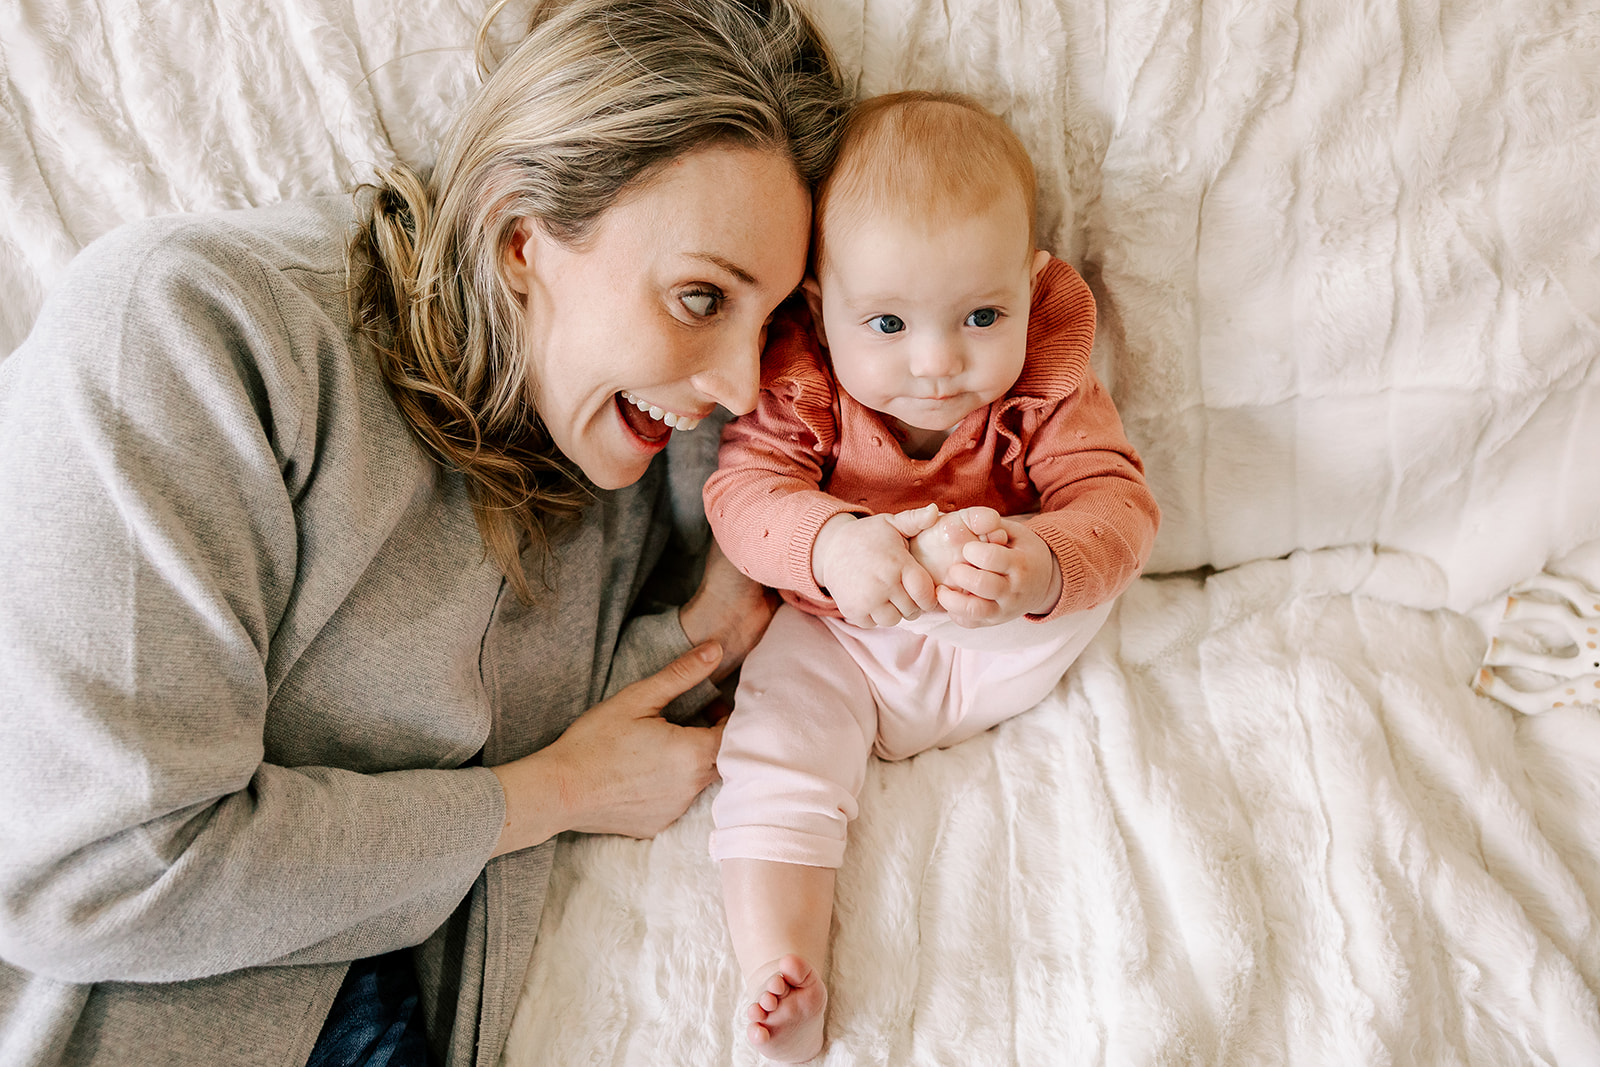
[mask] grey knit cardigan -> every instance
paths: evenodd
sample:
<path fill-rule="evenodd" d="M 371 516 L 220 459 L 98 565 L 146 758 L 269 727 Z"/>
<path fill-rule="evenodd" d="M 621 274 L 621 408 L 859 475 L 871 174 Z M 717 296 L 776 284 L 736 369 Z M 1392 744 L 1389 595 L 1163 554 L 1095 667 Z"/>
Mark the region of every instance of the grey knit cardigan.
<path fill-rule="evenodd" d="M 258 210 L 138 222 L 88 246 L 65 275 L 24 345 L 0 364 L 0 982 L 0 1064 L 303 1064 L 350 960 L 414 944 L 434 1055 L 448 1064 L 497 1063 L 536 935 L 554 844 L 488 862 L 503 820 L 503 794 L 487 768 L 547 745 L 582 710 L 688 648 L 674 609 L 642 614 L 641 604 L 693 570 L 681 554 L 704 546 L 699 489 L 715 455 L 715 425 L 676 443 L 634 487 L 603 494 L 556 543 L 534 604 L 519 603 L 486 556 L 461 480 L 424 456 L 349 329 L 343 251 L 355 212 L 345 197 Z"/>

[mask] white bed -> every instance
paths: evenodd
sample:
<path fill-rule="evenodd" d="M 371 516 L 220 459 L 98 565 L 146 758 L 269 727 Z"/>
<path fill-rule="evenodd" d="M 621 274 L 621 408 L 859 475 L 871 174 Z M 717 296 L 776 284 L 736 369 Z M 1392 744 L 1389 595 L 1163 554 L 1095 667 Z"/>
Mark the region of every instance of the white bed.
<path fill-rule="evenodd" d="M 1037 159 L 1044 239 L 1092 282 L 1103 316 L 1097 356 L 1166 514 L 1153 561 L 1073 671 L 1040 707 L 963 746 L 872 769 L 840 882 L 827 1064 L 1600 1064 L 1600 714 L 1591 700 L 1527 717 L 1470 689 L 1502 591 L 1545 569 L 1600 587 L 1600 12 L 1591 0 L 1411 0 L 1363 6 L 1340 0 L 809 0 L 864 94 L 917 85 L 971 91 L 1010 119 Z M 53 3 L 13 0 L 0 15 L 0 354 L 21 340 L 50 282 L 79 247 L 121 221 L 160 212 L 239 206 L 343 188 L 375 161 L 418 161 L 473 80 L 468 42 L 483 0 L 111 0 Z M 723 929 L 705 797 L 657 840 L 564 839 L 538 944 L 505 1057 L 506 1064 L 754 1064 L 735 1017 L 736 972 Z"/>

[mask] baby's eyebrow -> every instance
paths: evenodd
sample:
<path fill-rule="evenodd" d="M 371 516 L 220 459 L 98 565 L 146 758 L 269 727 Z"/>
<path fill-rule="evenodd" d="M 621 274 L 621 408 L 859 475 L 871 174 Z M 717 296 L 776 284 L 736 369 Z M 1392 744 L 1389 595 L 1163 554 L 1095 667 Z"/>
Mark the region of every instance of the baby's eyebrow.
<path fill-rule="evenodd" d="M 759 288 L 759 282 L 749 271 L 720 255 L 711 252 L 695 251 L 686 254 L 691 258 L 698 259 L 713 264 L 747 285 Z"/>
<path fill-rule="evenodd" d="M 895 295 L 870 293 L 859 297 L 853 297 L 847 296 L 841 297 L 840 302 L 843 306 L 852 312 L 880 309 L 886 306 L 898 303 L 898 299 Z"/>

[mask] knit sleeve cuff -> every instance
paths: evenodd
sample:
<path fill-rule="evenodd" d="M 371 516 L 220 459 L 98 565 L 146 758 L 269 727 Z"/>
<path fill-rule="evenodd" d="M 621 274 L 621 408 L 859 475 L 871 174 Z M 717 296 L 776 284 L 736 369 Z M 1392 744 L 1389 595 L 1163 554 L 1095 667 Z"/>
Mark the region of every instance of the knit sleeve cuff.
<path fill-rule="evenodd" d="M 1094 606 L 1080 603 L 1086 581 L 1084 558 L 1066 531 L 1050 521 L 1039 521 L 1045 516 L 1037 516 L 1027 521 L 1027 525 L 1044 540 L 1061 570 L 1061 589 L 1056 601 L 1047 614 L 1031 614 L 1025 617 L 1037 621 L 1051 620 L 1066 614 Z"/>
<path fill-rule="evenodd" d="M 810 600 L 831 603 L 832 597 L 816 583 L 813 570 L 813 553 L 820 529 L 830 520 L 840 514 L 870 515 L 867 509 L 849 504 L 819 491 L 808 504 L 794 525 L 792 539 L 787 558 L 786 571 L 788 579 L 788 588 Z"/>

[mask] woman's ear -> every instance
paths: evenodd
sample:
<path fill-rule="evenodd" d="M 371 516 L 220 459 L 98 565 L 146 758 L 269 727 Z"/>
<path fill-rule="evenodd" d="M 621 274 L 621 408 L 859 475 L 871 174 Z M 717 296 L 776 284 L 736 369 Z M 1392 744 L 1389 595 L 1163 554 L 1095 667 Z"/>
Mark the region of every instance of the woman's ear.
<path fill-rule="evenodd" d="M 522 218 L 517 221 L 512 235 L 503 252 L 502 267 L 507 284 L 516 292 L 526 298 L 533 288 L 533 265 L 537 248 L 538 235 L 534 224 L 527 218 Z"/>
<path fill-rule="evenodd" d="M 807 274 L 802 283 L 801 288 L 810 311 L 814 329 L 819 342 L 825 347 L 827 346 L 822 310 L 822 300 L 819 283 L 813 275 Z"/>

